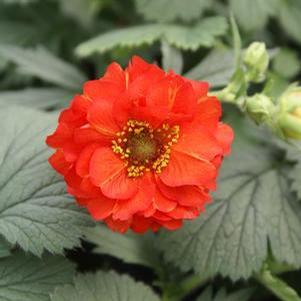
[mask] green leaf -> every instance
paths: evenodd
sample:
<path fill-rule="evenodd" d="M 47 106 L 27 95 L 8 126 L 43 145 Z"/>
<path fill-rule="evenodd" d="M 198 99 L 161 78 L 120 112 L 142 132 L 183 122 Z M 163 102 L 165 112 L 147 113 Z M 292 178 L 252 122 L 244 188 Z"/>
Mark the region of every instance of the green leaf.
<path fill-rule="evenodd" d="M 210 275 L 220 274 L 229 277 L 234 280 L 250 277 L 253 272 L 259 271 L 268 253 L 268 240 L 276 260 L 301 267 L 301 221 L 300 206 L 290 193 L 289 182 L 285 164 L 283 167 L 274 157 L 275 148 L 262 147 L 258 144 L 238 143 L 237 140 L 232 155 L 225 160 L 219 179 L 219 185 L 212 204 L 208 206 L 206 211 L 195 221 L 186 223 L 183 228 L 175 232 L 163 232 L 159 247 L 164 251 L 166 259 L 171 261 L 184 270 L 194 269 L 198 273 L 206 273 Z"/>
<path fill-rule="evenodd" d="M 296 53 L 292 50 L 288 48 L 284 48 L 279 51 L 275 56 L 275 57 L 273 61 L 273 68 L 276 73 L 283 76 L 284 77 L 289 79 L 297 75 L 299 72 L 301 68 L 300 66 L 298 57 Z"/>
<path fill-rule="evenodd" d="M 32 26 L 25 23 L 13 21 L 7 21 L 9 20 L 2 21 L 1 19 L 0 24 L 0 43 L 3 44 L 8 44 L 21 45 L 27 42 L 31 37 L 34 33 L 34 29 Z"/>
<path fill-rule="evenodd" d="M 187 1 L 179 0 L 136 0 L 136 10 L 146 18 L 144 19 L 163 22 L 175 21 L 174 20 L 180 19 L 184 21 L 189 21 L 199 18 L 203 12 L 206 8 L 210 8 L 213 0 L 185 0 Z"/>
<path fill-rule="evenodd" d="M 247 0 L 230 0 L 230 7 L 239 23 L 245 30 L 256 30 L 260 29 L 264 27 L 267 21 L 270 16 L 275 14 L 279 6 L 279 0 L 255 0 L 251 1 Z"/>
<path fill-rule="evenodd" d="M 198 64 L 186 73 L 185 76 L 186 77 L 197 80 L 204 80 L 209 82 L 211 87 L 216 87 L 223 86 L 227 85 L 232 76 L 234 72 L 234 56 L 232 51 L 221 49 L 223 50 L 214 50 L 204 59 Z"/>
<path fill-rule="evenodd" d="M 205 47 L 211 47 L 215 42 L 215 38 L 225 33 L 227 29 L 227 23 L 225 18 L 221 17 L 207 17 L 194 26 L 187 26 L 163 24 L 151 24 L 135 26 L 126 28 L 113 30 L 100 35 L 77 46 L 76 51 L 78 55 L 83 57 L 88 56 L 95 52 L 103 53 L 117 47 L 137 47 L 146 44 L 151 44 L 161 39 L 165 39 L 170 44 L 184 50 L 195 50 L 202 46 Z"/>
<path fill-rule="evenodd" d="M 212 287 L 208 287 L 197 299 L 196 301 L 249 301 L 253 293 L 253 289 L 242 289 L 229 294 L 228 295 L 225 289 L 221 289 L 215 294 L 214 295 Z"/>
<path fill-rule="evenodd" d="M 154 243 L 155 243 L 153 234 L 147 234 L 142 236 L 132 233 L 120 234 L 112 231 L 105 226 L 98 225 L 96 227 L 88 229 L 85 233 L 87 240 L 97 245 L 93 252 L 110 255 L 120 259 L 128 263 L 133 264 L 137 264 L 152 267 L 156 267 L 160 266 L 159 253 L 154 247 Z"/>
<path fill-rule="evenodd" d="M 183 58 L 181 52 L 177 49 L 171 46 L 163 40 L 161 44 L 162 59 L 162 63 L 163 69 L 167 71 L 172 70 L 176 73 L 180 74 L 182 73 L 183 65 Z"/>
<path fill-rule="evenodd" d="M 63 285 L 71 282 L 74 274 L 74 269 L 72 264 L 62 257 L 52 256 L 45 256 L 41 259 L 18 252 L 17 254 L 0 260 L 0 299 L 4 301 L 50 301 L 50 292 L 52 292 L 56 286 Z"/>
<path fill-rule="evenodd" d="M 294 167 L 291 173 L 291 177 L 293 180 L 292 189 L 297 192 L 298 196 L 298 197 L 301 201 L 301 153 L 300 155 L 300 160 Z"/>
<path fill-rule="evenodd" d="M 82 233 L 82 227 L 90 224 L 90 219 L 87 214 L 78 208 L 66 193 L 64 182 L 49 165 L 47 160 L 51 152 L 47 148 L 45 144 L 46 135 L 50 133 L 56 121 L 55 116 L 29 109 L 11 106 L 7 108 L 1 107 L 0 114 L 1 142 L 0 153 L 0 233 L 12 244 L 18 243 L 20 247 L 37 255 L 41 255 L 44 249 L 54 253 L 62 253 L 64 248 L 71 248 L 79 243 L 79 239 Z"/>
<path fill-rule="evenodd" d="M 224 34 L 227 30 L 228 26 L 225 18 L 221 17 L 209 17 L 204 19 L 192 27 L 187 27 L 176 25 L 165 26 L 164 35 L 166 41 L 175 46 L 181 49 L 187 50 L 191 50 L 195 51 L 200 47 L 209 47 L 213 46 L 215 42 L 215 38 Z"/>
<path fill-rule="evenodd" d="M 76 68 L 72 65 L 54 56 L 46 49 L 41 47 L 34 49 L 27 49 L 15 46 L 5 45 L 0 45 L 0 55 L 4 58 L 18 65 L 21 72 L 27 74 L 37 77 L 46 81 L 68 89 L 77 91 L 80 90 L 83 83 L 86 79 L 84 75 Z"/>
<path fill-rule="evenodd" d="M 4 257 L 8 257 L 11 253 L 10 248 L 11 250 L 11 247 L 7 241 L 2 237 L 0 235 L 0 259 Z"/>
<path fill-rule="evenodd" d="M 20 105 L 24 106 L 37 108 L 41 109 L 56 108 L 64 107 L 72 98 L 72 94 L 68 91 L 63 89 L 57 88 L 25 88 L 27 89 L 16 91 L 0 91 L 0 105 Z"/>
<path fill-rule="evenodd" d="M 283 27 L 286 31 L 290 37 L 301 44 L 300 26 L 301 12 L 301 3 L 300 1 L 292 0 L 281 1 L 282 4 L 279 13 L 280 22 Z"/>
<path fill-rule="evenodd" d="M 142 25 L 119 29 L 109 31 L 87 41 L 82 43 L 76 48 L 76 52 L 78 55 L 83 57 L 88 56 L 95 52 L 102 53 L 110 50 L 116 47 L 136 47 L 140 46 L 144 44 L 151 44 L 158 40 L 162 33 L 162 26 L 158 24 L 148 24 L 146 25 Z"/>
<path fill-rule="evenodd" d="M 140 282 L 136 282 L 130 277 L 125 275 L 121 276 L 113 272 L 106 273 L 101 271 L 93 275 L 94 274 L 81 275 L 75 278 L 74 285 L 69 285 L 56 289 L 55 293 L 51 297 L 51 301 L 103 301 L 121 301 L 128 300 L 159 301 L 159 299 L 150 288 Z"/>

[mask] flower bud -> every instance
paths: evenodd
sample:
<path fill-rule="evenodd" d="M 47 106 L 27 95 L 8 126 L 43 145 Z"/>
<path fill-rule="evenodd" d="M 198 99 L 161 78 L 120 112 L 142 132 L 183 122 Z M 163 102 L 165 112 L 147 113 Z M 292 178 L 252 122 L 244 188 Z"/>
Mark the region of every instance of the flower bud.
<path fill-rule="evenodd" d="M 275 109 L 275 107 L 271 99 L 265 95 L 263 94 L 255 94 L 255 95 L 246 99 L 246 109 L 250 117 L 258 124 L 265 122 L 267 122 L 271 117 L 271 116 Z"/>
<path fill-rule="evenodd" d="M 279 101 L 280 110 L 278 122 L 283 135 L 287 138 L 289 138 L 301 140 L 301 87 L 295 86 L 297 85 L 292 85 L 286 90 L 280 98 Z"/>
<path fill-rule="evenodd" d="M 260 82 L 264 80 L 266 76 L 266 72 L 268 67 L 269 61 L 269 56 L 264 43 L 260 42 L 253 42 L 247 49 L 244 55 L 243 61 L 247 69 L 246 73 L 247 77 L 248 80 L 254 82 Z"/>

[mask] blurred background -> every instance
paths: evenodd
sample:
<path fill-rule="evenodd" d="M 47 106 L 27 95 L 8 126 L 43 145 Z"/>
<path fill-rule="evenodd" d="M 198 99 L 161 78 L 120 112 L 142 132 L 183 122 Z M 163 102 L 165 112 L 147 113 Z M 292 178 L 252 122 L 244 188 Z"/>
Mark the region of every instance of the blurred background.
<path fill-rule="evenodd" d="M 137 54 L 150 61 L 154 61 L 167 69 L 171 68 L 194 79 L 207 79 L 211 84 L 212 88 L 221 87 L 227 84 L 233 72 L 232 34 L 228 22 L 231 11 L 239 26 L 243 48 L 255 40 L 264 41 L 273 52 L 272 67 L 267 79 L 272 79 L 280 93 L 289 81 L 300 79 L 300 58 L 301 36 L 300 30 L 301 8 L 300 0 L 135 0 L 0 0 L 0 103 L 20 104 L 45 109 L 53 109 L 64 107 L 75 93 L 80 92 L 81 84 L 88 78 L 100 77 L 106 67 L 113 59 L 125 66 L 132 54 Z"/>

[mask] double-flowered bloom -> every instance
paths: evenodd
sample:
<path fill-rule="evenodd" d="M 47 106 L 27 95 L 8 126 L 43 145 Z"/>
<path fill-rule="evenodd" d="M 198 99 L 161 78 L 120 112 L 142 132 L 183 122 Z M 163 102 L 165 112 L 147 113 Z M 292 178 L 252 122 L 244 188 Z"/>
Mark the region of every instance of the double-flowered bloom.
<path fill-rule="evenodd" d="M 56 150 L 49 160 L 54 169 L 64 176 L 70 194 L 74 195 L 79 204 L 86 207 L 95 220 L 103 220 L 111 229 L 123 232 L 130 228 L 137 232 L 144 232 L 148 229 L 155 231 L 162 227 L 172 230 L 181 226 L 183 219 L 195 219 L 210 200 L 209 191 L 215 189 L 218 171 L 224 155 L 229 153 L 231 143 L 233 139 L 233 133 L 230 127 L 220 122 L 221 106 L 216 98 L 208 95 L 208 83 L 189 80 L 171 72 L 167 73 L 154 64 L 150 64 L 135 56 L 124 71 L 116 62 L 111 64 L 102 78 L 85 83 L 82 95 L 75 96 L 69 108 L 60 114 L 58 126 L 54 133 L 47 138 L 47 144 Z"/>

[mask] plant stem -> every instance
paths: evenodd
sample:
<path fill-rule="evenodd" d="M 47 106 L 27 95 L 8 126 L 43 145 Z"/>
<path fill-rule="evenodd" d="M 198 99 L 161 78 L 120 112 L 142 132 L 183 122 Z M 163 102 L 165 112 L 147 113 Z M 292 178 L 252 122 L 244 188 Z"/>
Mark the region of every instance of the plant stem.
<path fill-rule="evenodd" d="M 282 301 L 301 301 L 301 299 L 298 295 L 296 291 L 286 283 L 276 276 L 272 274 L 267 265 L 266 264 L 261 273 L 256 275 L 255 278 L 263 285 Z"/>

